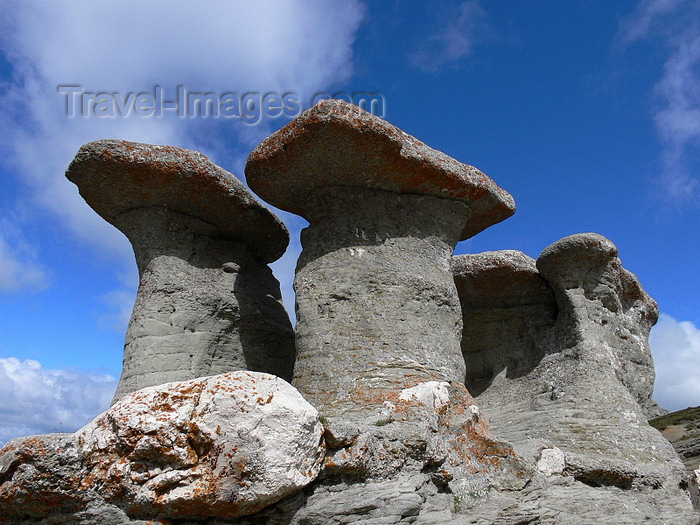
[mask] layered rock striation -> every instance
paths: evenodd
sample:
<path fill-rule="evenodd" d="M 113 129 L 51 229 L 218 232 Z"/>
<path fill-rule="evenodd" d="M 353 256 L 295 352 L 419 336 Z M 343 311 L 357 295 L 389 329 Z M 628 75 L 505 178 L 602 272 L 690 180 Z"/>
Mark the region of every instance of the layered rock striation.
<path fill-rule="evenodd" d="M 601 502 L 615 493 L 620 501 L 629 500 L 628 507 L 638 509 L 637 519 L 643 519 L 644 498 L 654 508 L 660 523 L 693 523 L 695 518 L 688 504 L 684 469 L 668 442 L 647 423 L 647 416 L 660 410 L 651 398 L 654 375 L 647 335 L 658 314 L 656 303 L 644 292 L 635 276 L 621 266 L 614 243 L 595 233 L 568 236 L 545 249 L 536 262 L 519 252 L 493 252 L 455 257 L 453 266 L 463 308 L 464 330 L 463 349 L 467 362 L 475 358 L 479 365 L 466 379 L 495 435 L 511 443 L 519 456 L 534 463 L 541 472 L 569 479 L 571 492 L 592 498 L 590 487 L 597 487 Z M 603 521 L 600 508 L 575 511 L 594 522 Z M 558 488 L 547 488 L 540 497 L 544 501 L 558 494 Z M 678 517 L 672 518 L 679 509 L 686 509 Z"/>
<path fill-rule="evenodd" d="M 79 187 L 81 194 L 94 210 L 128 237 L 134 249 L 140 277 L 140 285 L 125 340 L 123 370 L 114 400 L 143 387 L 237 370 L 257 370 L 291 379 L 294 360 L 294 344 L 291 324 L 282 304 L 279 284 L 266 264 L 281 257 L 288 243 L 288 233 L 284 224 L 258 202 L 235 176 L 211 162 L 203 154 L 184 149 L 114 140 L 102 140 L 83 145 L 65 175 Z"/>

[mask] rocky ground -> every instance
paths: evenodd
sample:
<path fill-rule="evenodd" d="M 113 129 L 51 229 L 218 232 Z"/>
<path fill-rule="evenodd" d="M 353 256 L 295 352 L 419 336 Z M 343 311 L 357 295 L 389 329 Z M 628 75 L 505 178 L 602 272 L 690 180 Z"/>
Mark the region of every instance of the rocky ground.
<path fill-rule="evenodd" d="M 689 472 L 700 468 L 700 407 L 692 407 L 667 414 L 650 420 L 649 424 L 660 431 L 665 438 L 669 440 L 682 459 Z"/>

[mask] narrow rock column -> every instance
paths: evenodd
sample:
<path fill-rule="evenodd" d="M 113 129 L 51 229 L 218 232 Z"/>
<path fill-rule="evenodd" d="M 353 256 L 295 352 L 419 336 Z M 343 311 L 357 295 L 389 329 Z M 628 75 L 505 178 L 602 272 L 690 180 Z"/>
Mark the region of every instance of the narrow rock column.
<path fill-rule="evenodd" d="M 629 391 L 649 418 L 665 413 L 652 399 L 655 376 L 654 365 L 648 338 L 651 329 L 658 319 L 658 305 L 645 291 L 634 274 L 622 267 L 617 248 L 610 240 L 601 235 L 593 233 L 582 233 L 568 236 L 552 244 L 541 253 L 537 261 L 537 269 L 553 288 L 560 311 L 554 331 L 555 344 L 562 350 L 586 341 L 597 342 L 601 350 L 598 355 L 603 359 L 609 356 L 616 375 Z"/>
<path fill-rule="evenodd" d="M 114 401 L 127 393 L 148 386 L 245 369 L 272 373 L 290 381 L 294 362 L 293 330 L 281 301 L 279 284 L 266 264 L 280 257 L 288 244 L 288 234 L 284 225 L 256 200 L 235 176 L 210 162 L 204 155 L 190 150 L 113 140 L 102 140 L 81 147 L 65 175 L 78 186 L 81 194 L 94 210 L 124 233 L 132 243 L 140 275 L 140 285 L 125 341 L 123 370 Z"/>
<path fill-rule="evenodd" d="M 261 143 L 250 155 L 245 171 L 251 188 L 271 204 L 304 216 L 311 224 L 301 233 L 302 247 L 294 283 L 297 296 L 296 361 L 293 383 L 320 412 L 329 448 L 323 475 L 329 480 L 390 478 L 400 472 L 432 472 L 435 485 L 447 486 L 457 498 L 493 485 L 520 486 L 524 477 L 510 447 L 491 438 L 463 382 L 465 366 L 460 347 L 462 322 L 458 297 L 450 269 L 450 258 L 456 243 L 509 216 L 515 211 L 512 198 L 481 172 L 432 149 L 388 123 L 350 104 L 331 100 L 320 103 Z"/>

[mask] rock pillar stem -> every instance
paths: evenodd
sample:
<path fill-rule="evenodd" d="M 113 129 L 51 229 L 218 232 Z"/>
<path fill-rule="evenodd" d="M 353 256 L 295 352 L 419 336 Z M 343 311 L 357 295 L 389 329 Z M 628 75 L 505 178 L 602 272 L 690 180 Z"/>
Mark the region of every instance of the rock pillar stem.
<path fill-rule="evenodd" d="M 233 174 L 216 165 L 200 153 L 179 148 L 115 140 L 101 140 L 82 145 L 66 172 L 66 177 L 77 185 L 86 202 L 101 216 L 125 234 L 133 246 L 140 277 L 140 286 L 125 340 L 123 370 L 114 401 L 131 391 L 168 382 L 185 380 L 243 369 L 272 373 L 291 381 L 294 359 L 293 330 L 281 301 L 279 284 L 266 264 L 280 258 L 290 238 L 284 224 L 264 207 Z"/>
<path fill-rule="evenodd" d="M 293 362 L 289 358 L 289 320 L 280 304 L 279 285 L 268 266 L 257 261 L 245 243 L 216 238 L 216 228 L 202 220 L 158 207 L 131 210 L 120 215 L 116 221 L 132 243 L 140 275 L 140 285 L 125 339 L 122 375 L 115 396 L 115 401 L 127 393 L 148 386 L 237 370 L 265 370 L 290 379 Z"/>
<path fill-rule="evenodd" d="M 310 225 L 302 233 L 302 250 L 294 283 L 297 298 L 296 361 L 293 384 L 325 415 L 367 410 L 375 393 L 380 403 L 386 390 L 398 391 L 422 381 L 463 381 L 465 368 L 460 346 L 462 322 L 459 301 L 450 269 L 450 258 L 470 209 L 462 202 L 423 195 L 399 194 L 374 189 L 341 187 L 318 189 L 311 197 Z"/>

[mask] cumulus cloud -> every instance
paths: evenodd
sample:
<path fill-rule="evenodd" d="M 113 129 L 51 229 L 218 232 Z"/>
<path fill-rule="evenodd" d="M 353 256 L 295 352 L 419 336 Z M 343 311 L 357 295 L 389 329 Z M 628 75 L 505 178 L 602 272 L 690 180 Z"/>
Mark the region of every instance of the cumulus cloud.
<path fill-rule="evenodd" d="M 656 369 L 656 386 L 654 396 L 655 400 L 663 407 L 673 411 L 692 406 L 700 406 L 700 329 L 693 323 L 689 321 L 678 321 L 667 315 L 661 314 L 659 321 L 651 332 L 650 341 Z"/>
<path fill-rule="evenodd" d="M 12 438 L 25 435 L 59 432 L 73 432 L 83 426 L 108 407 L 117 385 L 116 379 L 110 376 L 70 370 L 44 370 L 38 361 L 28 359 L 23 361 L 12 357 L 0 359 L 0 445 Z"/>
<path fill-rule="evenodd" d="M 130 113 L 128 117 L 80 117 L 81 111 L 71 118 L 66 115 L 69 97 L 80 107 L 81 97 L 59 92 L 58 86 L 78 86 L 86 92 L 115 94 L 125 99 L 129 94 L 152 93 L 159 86 L 166 100 L 175 100 L 179 85 L 190 92 L 243 95 L 247 93 L 294 93 L 305 108 L 317 92 L 326 92 L 343 83 L 352 73 L 352 45 L 365 8 L 358 0 L 344 2 L 263 0 L 258 2 L 180 1 L 165 0 L 108 2 L 11 0 L 0 3 L 0 50 L 11 67 L 11 77 L 0 85 L 0 147 L 6 151 L 0 161 L 28 190 L 33 200 L 27 208 L 37 205 L 58 215 L 77 235 L 103 253 L 113 254 L 132 275 L 136 272 L 130 245 L 124 236 L 92 211 L 62 174 L 82 143 L 108 137 L 198 149 L 242 178 L 242 167 L 249 151 L 268 134 L 274 122 L 269 118 L 250 126 L 243 119 L 183 118 L 173 111 L 146 118 Z M 109 311 L 97 319 L 102 326 L 123 324 L 134 288 L 119 288 L 104 298 Z M 38 267 L 24 263 L 7 248 L 1 253 L 12 271 L 5 280 L 9 283 L 40 282 Z"/>
<path fill-rule="evenodd" d="M 623 45 L 628 46 L 645 39 L 660 39 L 665 43 L 668 54 L 660 79 L 654 87 L 657 101 L 654 113 L 654 120 L 664 148 L 662 158 L 663 172 L 658 182 L 665 195 L 675 201 L 692 202 L 700 196 L 700 181 L 694 173 L 700 149 L 700 0 L 645 0 L 639 3 L 633 14 L 623 21 L 619 36 Z"/>
<path fill-rule="evenodd" d="M 478 0 L 468 0 L 460 3 L 452 8 L 446 8 L 445 14 L 439 21 L 440 29 L 429 35 L 411 57 L 413 65 L 426 72 L 434 72 L 443 67 L 457 63 L 471 54 L 476 43 L 481 41 L 489 31 L 488 17 Z"/>
<path fill-rule="evenodd" d="M 81 144 L 101 138 L 114 138 L 199 149 L 224 167 L 236 166 L 239 177 L 248 152 L 279 122 L 267 118 L 252 126 L 241 119 L 181 118 L 174 112 L 144 118 L 131 112 L 128 117 L 66 116 L 68 98 L 57 86 L 78 86 L 86 92 L 117 94 L 121 97 L 162 88 L 166 100 L 175 99 L 179 85 L 200 94 L 295 93 L 304 109 L 316 93 L 333 91 L 351 77 L 354 37 L 364 15 L 364 5 L 358 0 L 339 2 L 306 0 L 239 2 L 164 0 L 126 0 L 119 2 L 68 0 L 7 0 L 0 3 L 0 63 L 11 72 L 0 84 L 0 163 L 31 198 L 22 204 L 23 208 L 49 210 L 82 239 L 123 263 L 117 272 L 128 270 L 130 283 L 136 271 L 131 248 L 125 237 L 94 213 L 63 174 Z M 110 377 L 68 371 L 43 370 L 36 361 L 1 360 L 0 383 L 0 440 L 19 434 L 75 429 L 106 406 L 117 383 Z M 29 251 L 0 237 L 0 264 L 3 288 L 39 287 L 45 275 Z M 105 313 L 96 316 L 101 326 L 124 327 L 132 306 L 135 286 L 122 284 L 104 297 Z M 280 270 L 288 298 L 294 261 L 286 257 Z"/>

